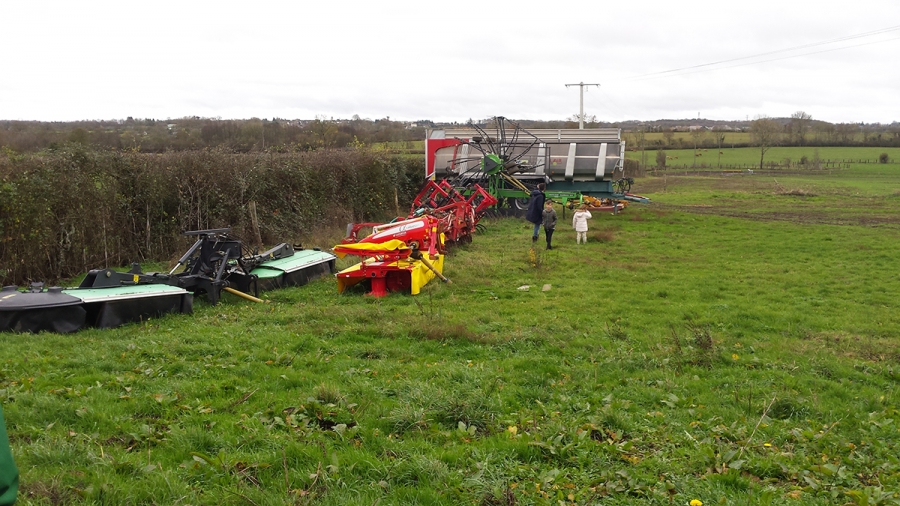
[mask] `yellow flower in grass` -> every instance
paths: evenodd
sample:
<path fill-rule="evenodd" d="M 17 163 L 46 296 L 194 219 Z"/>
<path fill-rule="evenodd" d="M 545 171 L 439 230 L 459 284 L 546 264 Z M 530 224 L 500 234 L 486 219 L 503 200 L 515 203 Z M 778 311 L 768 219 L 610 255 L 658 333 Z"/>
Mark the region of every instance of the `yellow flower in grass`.
<path fill-rule="evenodd" d="M 732 359 L 736 361 L 739 359 L 739 355 L 737 354 L 732 354 Z"/>
<path fill-rule="evenodd" d="M 703 502 L 698 499 L 692 499 L 689 504 L 689 506 L 703 506 Z"/>

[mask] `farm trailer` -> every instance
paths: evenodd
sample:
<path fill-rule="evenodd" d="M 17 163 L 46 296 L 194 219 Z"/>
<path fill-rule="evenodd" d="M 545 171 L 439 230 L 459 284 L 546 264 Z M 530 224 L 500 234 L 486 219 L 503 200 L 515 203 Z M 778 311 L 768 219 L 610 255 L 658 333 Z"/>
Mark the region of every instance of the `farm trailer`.
<path fill-rule="evenodd" d="M 628 202 L 649 202 L 647 198 L 629 193 L 633 180 L 623 177 L 625 143 L 618 128 L 583 129 L 545 129 L 525 130 L 518 123 L 498 116 L 488 125 L 432 129 L 426 133 L 426 179 L 447 179 L 455 186 L 463 190 L 474 183 L 481 185 L 498 199 L 498 207 L 520 212 L 527 208 L 530 191 L 540 183 L 545 183 L 548 197 L 562 202 L 575 201 L 581 202 L 586 195 L 613 205 L 612 210 L 618 210 Z"/>

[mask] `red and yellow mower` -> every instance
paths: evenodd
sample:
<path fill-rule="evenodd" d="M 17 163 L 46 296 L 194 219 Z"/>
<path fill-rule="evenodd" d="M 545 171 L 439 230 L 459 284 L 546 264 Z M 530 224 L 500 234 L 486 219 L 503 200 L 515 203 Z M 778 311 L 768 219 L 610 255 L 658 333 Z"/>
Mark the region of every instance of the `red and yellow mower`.
<path fill-rule="evenodd" d="M 451 282 L 442 274 L 444 260 L 445 242 L 470 242 L 480 218 L 486 209 L 496 204 L 496 199 L 476 184 L 468 197 L 463 195 L 445 182 L 437 183 L 429 180 L 413 202 L 413 210 L 406 219 L 386 224 L 363 223 L 350 226 L 348 236 L 342 243 L 333 248 L 334 253 L 340 257 L 348 255 L 360 256 L 361 262 L 337 273 L 338 290 L 341 294 L 346 288 L 364 281 L 371 282 L 370 295 L 377 297 L 385 296 L 391 291 L 404 291 L 408 288 L 413 296 L 418 294 L 423 286 L 436 276 L 444 282 Z M 372 226 L 372 233 L 361 239 L 356 238 L 360 228 Z"/>

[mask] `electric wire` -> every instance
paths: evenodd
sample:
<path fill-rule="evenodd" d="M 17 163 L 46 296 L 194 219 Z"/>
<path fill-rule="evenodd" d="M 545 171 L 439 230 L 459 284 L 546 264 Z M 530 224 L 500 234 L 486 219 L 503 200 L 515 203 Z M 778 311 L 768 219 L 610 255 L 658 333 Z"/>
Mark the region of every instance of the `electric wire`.
<path fill-rule="evenodd" d="M 900 40 L 900 37 L 897 38 L 887 39 L 848 46 L 805 53 L 797 55 L 793 55 L 759 61 L 743 63 L 716 68 L 704 69 L 700 69 L 690 72 L 686 72 L 669 76 L 659 76 L 647 77 L 640 79 L 635 78 L 627 79 L 621 81 L 637 82 L 641 81 L 658 79 L 668 77 L 689 75 L 691 74 L 709 72 L 713 71 L 771 62 L 796 58 L 806 56 L 831 52 L 846 49 L 858 47 L 897 40 Z"/>
<path fill-rule="evenodd" d="M 625 113 L 625 109 L 620 106 L 601 88 L 600 89 L 601 93 L 603 94 L 606 100 L 602 103 L 605 105 L 600 107 L 609 110 L 615 114 L 624 117 L 630 115 Z M 596 104 L 600 102 L 594 102 L 594 97 L 589 97 L 589 102 Z"/>
<path fill-rule="evenodd" d="M 895 40 L 899 38 L 886 39 L 811 52 L 806 52 L 799 54 L 714 68 L 706 68 L 733 62 L 758 58 L 771 55 L 816 47 L 824 45 L 878 35 L 900 30 L 900 26 L 894 26 L 860 34 L 853 35 L 782 49 L 746 56 L 663 71 L 639 75 L 621 79 L 620 82 L 626 82 L 656 79 L 673 75 L 686 75 L 690 74 L 763 63 L 847 49 Z"/>
<path fill-rule="evenodd" d="M 900 25 L 873 31 L 799 46 L 742 57 L 729 59 L 716 62 L 686 67 L 625 78 L 617 81 L 617 83 L 626 82 L 637 82 L 672 77 L 677 77 L 700 73 L 765 63 L 831 52 L 898 40 L 900 37 L 885 39 L 838 47 L 767 59 L 711 68 L 706 68 L 724 63 L 735 62 L 763 56 L 793 51 L 867 37 L 873 36 L 900 30 Z M 614 111 L 623 116 L 620 111 Z M 610 97 L 610 103 L 614 103 Z M 609 99 L 608 94 L 604 93 Z"/>

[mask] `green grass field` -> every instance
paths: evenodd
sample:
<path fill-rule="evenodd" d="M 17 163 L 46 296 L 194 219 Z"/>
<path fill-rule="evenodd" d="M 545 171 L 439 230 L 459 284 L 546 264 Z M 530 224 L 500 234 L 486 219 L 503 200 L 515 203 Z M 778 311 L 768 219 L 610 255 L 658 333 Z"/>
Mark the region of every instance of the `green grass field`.
<path fill-rule="evenodd" d="M 810 167 L 818 155 L 822 169 L 852 167 L 856 165 L 870 166 L 867 171 L 897 170 L 897 165 L 900 161 L 900 148 L 868 147 L 772 147 L 766 152 L 764 160 L 766 164 L 773 162 L 779 165 L 797 167 L 805 156 Z M 700 149 L 664 150 L 668 157 L 666 165 L 674 170 L 697 167 L 712 168 L 732 166 L 741 166 L 758 167 L 760 160 L 760 149 L 755 147 L 741 148 L 730 148 L 724 147 L 720 150 L 713 148 Z M 651 168 L 656 166 L 657 151 L 646 150 L 644 155 L 646 167 Z M 626 158 L 641 161 L 641 151 L 627 151 Z M 891 161 L 887 164 L 876 163 L 882 153 L 887 153 Z M 869 163 L 855 163 L 866 159 Z M 873 165 L 882 165 L 881 168 L 871 167 Z"/>
<path fill-rule="evenodd" d="M 723 138 L 720 146 L 727 147 L 735 145 L 752 145 L 754 141 L 751 133 L 747 132 L 722 132 Z M 671 143 L 662 132 L 646 132 L 643 137 L 648 146 L 660 143 L 667 144 Z M 695 139 L 690 132 L 673 132 L 672 141 L 681 142 L 683 146 L 694 146 Z M 805 136 L 806 142 L 819 144 L 828 142 L 829 136 L 814 132 L 808 132 Z M 698 145 L 704 142 L 716 146 L 715 136 L 716 132 L 706 131 L 697 139 Z M 626 131 L 625 136 L 631 146 L 637 145 L 638 132 Z M 860 131 L 848 137 L 851 142 L 865 142 L 865 137 Z"/>
<path fill-rule="evenodd" d="M 515 219 L 485 220 L 486 232 L 448 256 L 445 271 L 454 284 L 430 283 L 419 297 L 399 294 L 373 300 L 357 289 L 338 296 L 333 278 L 265 294 L 268 304 L 253 304 L 229 296 L 215 308 L 198 301 L 193 315 L 177 315 L 106 331 L 90 330 L 71 335 L 1 335 L 0 390 L 14 454 L 21 470 L 21 504 L 485 504 L 686 504 L 697 498 L 707 505 L 900 504 L 900 462 L 895 451 L 900 434 L 900 276 L 900 166 L 864 165 L 812 174 L 648 177 L 638 180 L 633 191 L 653 198 L 653 205 L 631 205 L 619 217 L 595 212 L 587 245 L 576 246 L 569 213 L 561 219 L 553 251 L 530 251 L 530 225 Z"/>

